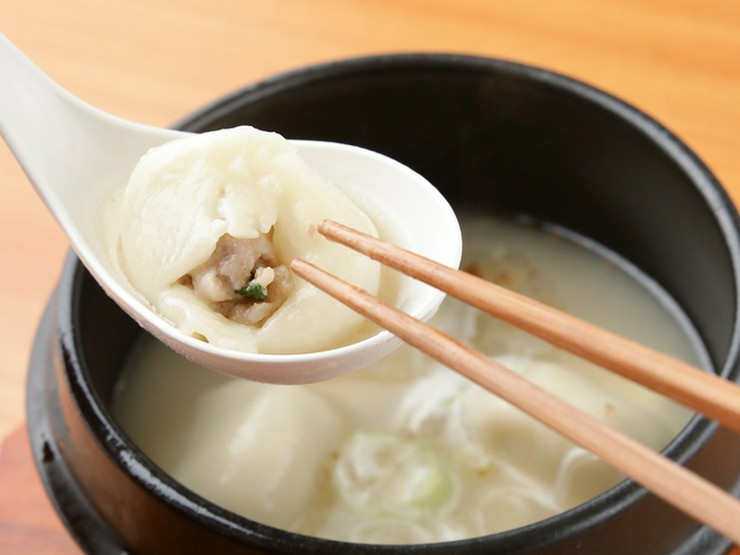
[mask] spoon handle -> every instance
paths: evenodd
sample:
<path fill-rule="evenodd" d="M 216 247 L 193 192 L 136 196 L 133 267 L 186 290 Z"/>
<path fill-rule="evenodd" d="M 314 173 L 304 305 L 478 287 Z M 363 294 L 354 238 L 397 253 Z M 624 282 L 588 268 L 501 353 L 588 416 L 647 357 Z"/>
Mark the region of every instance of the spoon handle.
<path fill-rule="evenodd" d="M 52 80 L 2 34 L 0 34 L 0 132 L 44 202 L 66 232 L 73 232 L 75 226 L 88 219 L 92 207 L 115 186 L 124 184 L 137 160 L 150 148 L 176 137 L 179 132 L 135 124 L 107 114 L 81 101 Z"/>

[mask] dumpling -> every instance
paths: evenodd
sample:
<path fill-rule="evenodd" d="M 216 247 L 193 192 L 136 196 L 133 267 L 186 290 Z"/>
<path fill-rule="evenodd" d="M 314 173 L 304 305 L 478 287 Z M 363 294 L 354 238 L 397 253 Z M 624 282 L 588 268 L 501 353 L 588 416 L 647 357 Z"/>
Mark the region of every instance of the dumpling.
<path fill-rule="evenodd" d="M 379 264 L 329 241 L 313 231 L 313 226 L 327 217 L 377 237 L 376 227 L 367 215 L 333 184 L 311 169 L 298 155 L 294 146 L 279 135 L 244 126 L 179 139 L 151 150 L 138 162 L 123 193 L 119 217 L 118 254 L 120 265 L 135 290 L 182 332 L 224 348 L 263 353 L 292 353 L 318 351 L 350 343 L 365 331 L 366 323 L 361 317 L 323 293 L 291 275 L 287 265 L 298 255 L 377 295 L 382 281 Z"/>
<path fill-rule="evenodd" d="M 229 510 L 269 525 L 294 529 L 308 512 L 325 478 L 325 467 L 334 461 L 334 454 L 348 432 L 346 413 L 318 393 L 304 387 L 272 385 L 231 378 L 205 369 L 177 355 L 162 343 L 146 338 L 133 349 L 131 362 L 117 382 L 111 408 L 115 417 L 135 443 L 160 467 L 197 494 Z"/>
<path fill-rule="evenodd" d="M 331 460 L 333 451 L 345 432 L 339 414 L 320 397 L 303 388 L 288 386 L 275 386 L 235 380 L 202 392 L 190 414 L 194 424 L 187 430 L 189 451 L 171 470 L 174 477 L 207 499 L 216 500 L 221 507 L 273 526 L 292 528 L 296 526 L 316 492 L 324 466 Z"/>

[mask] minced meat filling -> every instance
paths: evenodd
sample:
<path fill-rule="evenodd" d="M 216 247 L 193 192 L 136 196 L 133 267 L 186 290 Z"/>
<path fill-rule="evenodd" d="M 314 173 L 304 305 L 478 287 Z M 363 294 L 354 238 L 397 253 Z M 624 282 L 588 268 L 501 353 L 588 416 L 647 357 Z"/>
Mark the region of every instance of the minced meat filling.
<path fill-rule="evenodd" d="M 241 239 L 225 234 L 220 238 L 214 251 L 207 261 L 182 278 L 180 283 L 190 287 L 215 310 L 230 319 L 243 324 L 254 325 L 260 324 L 276 311 L 287 297 L 293 287 L 293 277 L 288 268 L 280 264 L 269 236 L 264 234 L 252 239 Z"/>

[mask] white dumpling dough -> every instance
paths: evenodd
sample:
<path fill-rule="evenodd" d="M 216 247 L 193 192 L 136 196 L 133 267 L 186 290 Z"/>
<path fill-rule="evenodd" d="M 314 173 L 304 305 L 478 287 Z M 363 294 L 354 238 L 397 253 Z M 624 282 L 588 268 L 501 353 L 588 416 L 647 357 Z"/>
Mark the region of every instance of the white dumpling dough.
<path fill-rule="evenodd" d="M 316 496 L 324 468 L 346 433 L 345 416 L 318 394 L 308 389 L 294 386 L 272 386 L 229 377 L 197 367 L 194 363 L 180 358 L 160 342 L 150 341 L 139 345 L 135 352 L 151 363 L 127 370 L 117 384 L 113 409 L 117 419 L 125 424 L 126 431 L 158 465 L 187 487 L 206 499 L 217 500 L 222 507 L 267 524 L 292 528 L 296 526 L 308 503 Z M 136 403 L 119 402 L 132 394 Z"/>
<path fill-rule="evenodd" d="M 219 347 L 262 353 L 292 353 L 322 350 L 351 342 L 365 323 L 361 317 L 302 280 L 294 279 L 294 288 L 280 308 L 260 326 L 253 326 L 235 322 L 210 308 L 192 289 L 177 281 L 207 260 L 224 234 L 240 239 L 251 239 L 272 232 L 272 242 L 280 262 L 287 266 L 293 258 L 299 256 L 377 295 L 382 275 L 378 264 L 312 232 L 312 226 L 329 217 L 377 237 L 377 231 L 371 219 L 334 185 L 307 166 L 290 143 L 279 135 L 244 126 L 201 134 L 170 142 L 147 153 L 134 169 L 121 200 L 119 255 L 122 268 L 134 288 L 164 317 L 184 333 L 202 338 Z"/>
<path fill-rule="evenodd" d="M 323 469 L 343 433 L 344 427 L 338 414 L 318 396 L 304 389 L 290 386 L 269 387 L 264 384 L 236 380 L 207 391 L 192 408 L 194 425 L 188 432 L 187 443 L 189 451 L 172 469 L 172 475 L 207 499 L 218 499 L 221 507 L 271 525 L 290 528 L 296 525 L 316 491 Z"/>

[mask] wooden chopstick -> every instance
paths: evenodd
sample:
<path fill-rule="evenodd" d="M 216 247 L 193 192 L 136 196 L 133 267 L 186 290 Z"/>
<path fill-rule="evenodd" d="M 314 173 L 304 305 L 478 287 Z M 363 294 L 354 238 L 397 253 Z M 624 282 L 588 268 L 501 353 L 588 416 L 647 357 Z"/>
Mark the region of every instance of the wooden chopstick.
<path fill-rule="evenodd" d="M 465 272 L 453 269 L 384 241 L 375 238 L 333 221 L 325 220 L 317 228 L 321 234 L 415 278 L 425 282 L 461 300 L 566 350 L 665 395 L 740 433 L 740 387 L 733 383 L 572 316 Z"/>
<path fill-rule="evenodd" d="M 635 440 L 605 425 L 595 418 L 582 412 L 468 346 L 419 321 L 403 312 L 380 301 L 365 291 L 347 283 L 301 259 L 294 259 L 291 265 L 293 272 L 402 339 L 539 420 L 574 442 L 589 450 L 669 503 L 740 545 L 740 502 L 726 492 L 676 463 L 659 455 Z"/>

